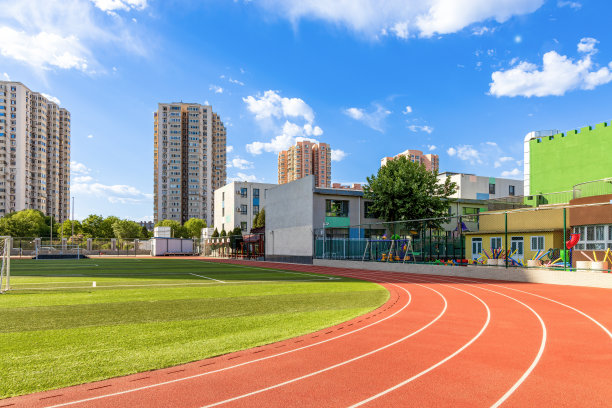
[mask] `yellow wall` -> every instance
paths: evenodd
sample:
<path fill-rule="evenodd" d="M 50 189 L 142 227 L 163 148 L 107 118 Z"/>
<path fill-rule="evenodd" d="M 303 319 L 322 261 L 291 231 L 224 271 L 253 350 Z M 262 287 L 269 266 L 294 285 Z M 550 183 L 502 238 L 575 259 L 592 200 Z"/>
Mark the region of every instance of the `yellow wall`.
<path fill-rule="evenodd" d="M 563 229 L 563 209 L 541 209 L 519 212 L 508 213 L 508 231 L 522 231 L 554 229 Z M 481 213 L 479 217 L 479 232 L 491 232 L 504 231 L 505 227 L 505 221 L 504 212 L 494 213 Z M 566 213 L 566 224 L 569 229 L 569 210 Z"/>
<path fill-rule="evenodd" d="M 536 232 L 538 231 L 516 233 L 510 232 L 508 234 L 508 241 L 507 245 L 510 250 L 512 237 L 522 237 L 524 245 L 524 259 L 531 259 L 538 251 L 531 251 L 531 236 L 544 236 L 544 250 L 548 250 L 550 248 L 563 248 L 563 231 L 558 231 Z M 504 239 L 506 235 L 502 232 L 497 232 L 495 233 L 481 233 L 471 234 L 466 237 L 466 255 L 467 259 L 472 259 L 472 238 L 482 238 L 483 249 L 490 253 L 491 253 L 491 237 L 501 237 L 502 247 L 505 248 L 505 244 Z M 514 257 L 516 260 L 516 255 Z"/>

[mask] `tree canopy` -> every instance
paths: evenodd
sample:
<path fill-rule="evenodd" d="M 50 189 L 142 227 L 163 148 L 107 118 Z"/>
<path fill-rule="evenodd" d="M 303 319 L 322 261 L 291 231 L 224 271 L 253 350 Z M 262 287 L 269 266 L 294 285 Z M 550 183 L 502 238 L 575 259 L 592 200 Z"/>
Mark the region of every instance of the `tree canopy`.
<path fill-rule="evenodd" d="M 442 217 L 448 214 L 449 197 L 456 192 L 456 184 L 451 182 L 449 176 L 443 183 L 439 183 L 437 171 L 433 172 L 428 171 L 423 165 L 411 161 L 402 156 L 390 161 L 379 169 L 378 173 L 367 178 L 367 183 L 364 187 L 364 197 L 372 202 L 369 209 L 375 216 L 386 221 L 395 221 L 425 219 Z"/>
<path fill-rule="evenodd" d="M 201 230 L 207 226 L 206 221 L 203 219 L 195 218 L 191 218 L 185 222 L 183 226 L 184 227 L 189 238 L 198 238 L 201 234 Z"/>
<path fill-rule="evenodd" d="M 265 209 L 261 209 L 261 211 L 254 217 L 252 225 L 252 229 L 265 227 Z"/>
<path fill-rule="evenodd" d="M 186 228 L 179 223 L 178 221 L 166 219 L 158 222 L 154 225 L 157 226 L 170 227 L 171 229 L 172 237 L 177 238 L 191 238 Z"/>

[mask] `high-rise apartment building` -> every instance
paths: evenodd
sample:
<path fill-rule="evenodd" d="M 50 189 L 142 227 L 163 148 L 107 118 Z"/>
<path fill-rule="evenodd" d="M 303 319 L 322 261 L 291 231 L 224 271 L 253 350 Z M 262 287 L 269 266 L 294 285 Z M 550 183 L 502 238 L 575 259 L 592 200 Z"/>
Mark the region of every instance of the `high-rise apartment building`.
<path fill-rule="evenodd" d="M 331 183 L 331 150 L 328 143 L 321 143 L 317 144 L 309 141 L 300 141 L 285 151 L 280 152 L 278 158 L 278 183 L 281 184 L 287 183 L 309 175 L 315 175 L 315 187 L 329 187 Z"/>
<path fill-rule="evenodd" d="M 425 166 L 428 171 L 439 171 L 439 156 L 435 154 L 423 154 L 423 152 L 419 150 L 413 150 L 409 149 L 392 157 L 384 157 L 381 161 L 381 167 L 385 165 L 389 161 L 401 156 L 405 157 L 409 160 L 413 162 L 419 163 Z"/>
<path fill-rule="evenodd" d="M 35 209 L 52 216 L 60 222 L 68 219 L 70 195 L 70 112 L 38 93 L 32 91 L 20 82 L 0 81 L 0 216 L 26 209 Z"/>
<path fill-rule="evenodd" d="M 210 105 L 182 103 L 160 103 L 154 115 L 154 218 L 155 222 L 166 219 L 174 220 L 182 223 L 191 218 L 203 218 L 209 224 L 213 224 L 213 191 L 225 185 L 226 175 L 226 129 L 218 114 L 214 113 Z"/>

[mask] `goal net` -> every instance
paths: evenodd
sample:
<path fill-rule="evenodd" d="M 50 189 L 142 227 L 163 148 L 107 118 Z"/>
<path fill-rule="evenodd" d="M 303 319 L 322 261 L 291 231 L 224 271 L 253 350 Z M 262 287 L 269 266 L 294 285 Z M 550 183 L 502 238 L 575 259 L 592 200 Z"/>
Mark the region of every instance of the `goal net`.
<path fill-rule="evenodd" d="M 35 259 L 81 259 L 85 257 L 83 253 L 83 249 L 78 245 L 65 244 L 61 245 L 45 245 L 36 247 L 35 255 Z"/>
<path fill-rule="evenodd" d="M 10 289 L 10 261 L 11 241 L 11 237 L 7 236 L 0 236 L 0 254 L 1 258 L 0 273 L 0 293 L 4 293 Z"/>

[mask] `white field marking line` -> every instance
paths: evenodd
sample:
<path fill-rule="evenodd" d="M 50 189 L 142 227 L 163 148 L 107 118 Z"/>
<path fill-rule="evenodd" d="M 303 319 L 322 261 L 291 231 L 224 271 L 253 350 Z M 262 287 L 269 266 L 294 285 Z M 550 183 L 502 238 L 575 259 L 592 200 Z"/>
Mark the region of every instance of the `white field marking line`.
<path fill-rule="evenodd" d="M 97 285 L 96 288 L 132 287 L 146 287 L 169 286 L 181 286 L 204 285 L 208 285 L 215 284 L 215 282 L 183 282 L 185 283 L 161 284 L 120 285 L 107 284 L 109 285 Z M 249 280 L 245 281 L 222 282 L 229 285 L 236 284 L 265 283 L 272 283 L 287 282 L 291 283 L 298 282 L 305 282 L 322 281 L 329 282 L 325 279 L 312 279 L 296 280 L 290 279 L 292 280 L 275 280 L 253 281 Z M 47 290 L 70 289 L 91 289 L 93 286 L 71 286 L 69 287 L 63 287 L 39 288 L 35 287 L 21 288 L 14 288 L 11 290 Z M 104 283 L 112 283 L 110 282 L 101 282 Z M 86 282 L 93 282 L 91 281 L 83 281 Z"/>
<path fill-rule="evenodd" d="M 198 277 L 215 281 L 222 283 L 227 283 L 227 282 L 220 280 L 219 280 L 212 278 L 201 275 L 200 275 L 193 273 L 188 273 L 191 275 Z"/>
<path fill-rule="evenodd" d="M 529 306 L 522 302 L 508 295 L 492 290 L 473 285 L 467 284 L 467 285 L 475 288 L 495 293 L 513 300 L 520 304 L 532 312 L 536 317 L 538 319 L 542 329 L 542 337 L 540 347 L 537 354 L 532 363 L 519 379 L 497 402 L 492 405 L 492 408 L 499 407 L 522 384 L 531 373 L 541 358 L 547 341 L 547 330 L 543 320 L 538 313 Z M 403 382 L 368 399 L 351 406 L 351 408 L 361 405 L 381 396 L 410 382 L 420 376 L 420 374 Z M 429 279 L 425 278 L 420 278 L 421 281 L 429 281 L 433 279 L 443 282 L 466 284 L 465 281 L 452 280 L 436 277 L 429 277 Z"/>
<path fill-rule="evenodd" d="M 349 408 L 358 407 L 393 391 L 411 382 L 433 370 L 445 363 L 460 353 L 467 348 L 479 338 L 484 332 L 490 323 L 491 313 L 487 304 L 477 296 L 464 290 L 448 285 L 443 285 L 463 292 L 475 298 L 484 305 L 487 312 L 487 317 L 485 323 L 477 334 L 460 348 L 450 355 L 435 364 L 404 381 L 377 394 L 350 406 Z"/>
<path fill-rule="evenodd" d="M 154 388 L 183 381 L 201 377 L 219 372 L 225 371 L 258 362 L 274 358 L 313 347 L 322 344 L 342 338 L 378 324 L 397 315 L 409 306 L 412 300 L 412 295 L 408 290 L 400 286 L 390 282 L 385 282 L 397 287 L 407 293 L 409 298 L 406 304 L 392 314 L 379 320 L 362 327 L 344 333 L 335 337 L 324 340 L 297 348 L 272 355 L 211 371 L 149 385 L 123 391 L 98 396 L 60 404 L 45 407 L 48 408 L 55 408 L 77 404 L 94 400 L 126 394 L 133 392 Z"/>
<path fill-rule="evenodd" d="M 442 311 L 430 322 L 413 332 L 401 338 L 376 349 L 344 361 L 314 372 L 261 389 L 224 400 L 211 404 L 206 405 L 200 408 L 207 408 L 217 406 L 255 395 L 293 383 L 319 374 L 353 362 L 369 356 L 404 341 L 409 338 L 414 336 L 429 327 L 442 317 L 446 312 L 448 305 L 445 297 L 439 292 L 434 289 L 413 282 L 409 282 L 426 288 L 435 292 L 443 298 L 444 304 Z"/>
<path fill-rule="evenodd" d="M 95 264 L 82 265 L 62 264 L 53 264 L 51 265 L 35 265 L 36 270 L 37 269 L 54 269 L 58 267 L 66 268 L 68 269 L 85 268 L 95 266 L 95 267 L 99 267 L 99 265 Z M 32 269 L 31 267 L 23 265 L 16 265 L 18 266 L 13 266 L 12 269 L 17 270 L 27 270 Z"/>
<path fill-rule="evenodd" d="M 325 276 L 325 274 L 312 274 L 293 272 L 278 269 L 270 268 L 258 267 L 242 265 L 240 264 L 222 263 L 206 261 L 197 261 L 202 262 L 209 264 L 222 265 L 226 265 L 243 268 L 263 270 L 270 272 L 279 273 L 297 274 L 301 275 L 314 276 L 325 278 L 326 280 L 337 279 L 339 278 L 333 277 Z"/>
<path fill-rule="evenodd" d="M 58 284 L 71 283 L 75 283 L 92 282 L 92 280 L 82 281 L 74 281 L 54 282 L 37 282 L 25 283 L 15 282 L 15 277 L 11 277 L 13 278 L 11 284 L 11 285 L 15 285 L 19 286 L 24 285 L 30 285 L 51 284 Z"/>

